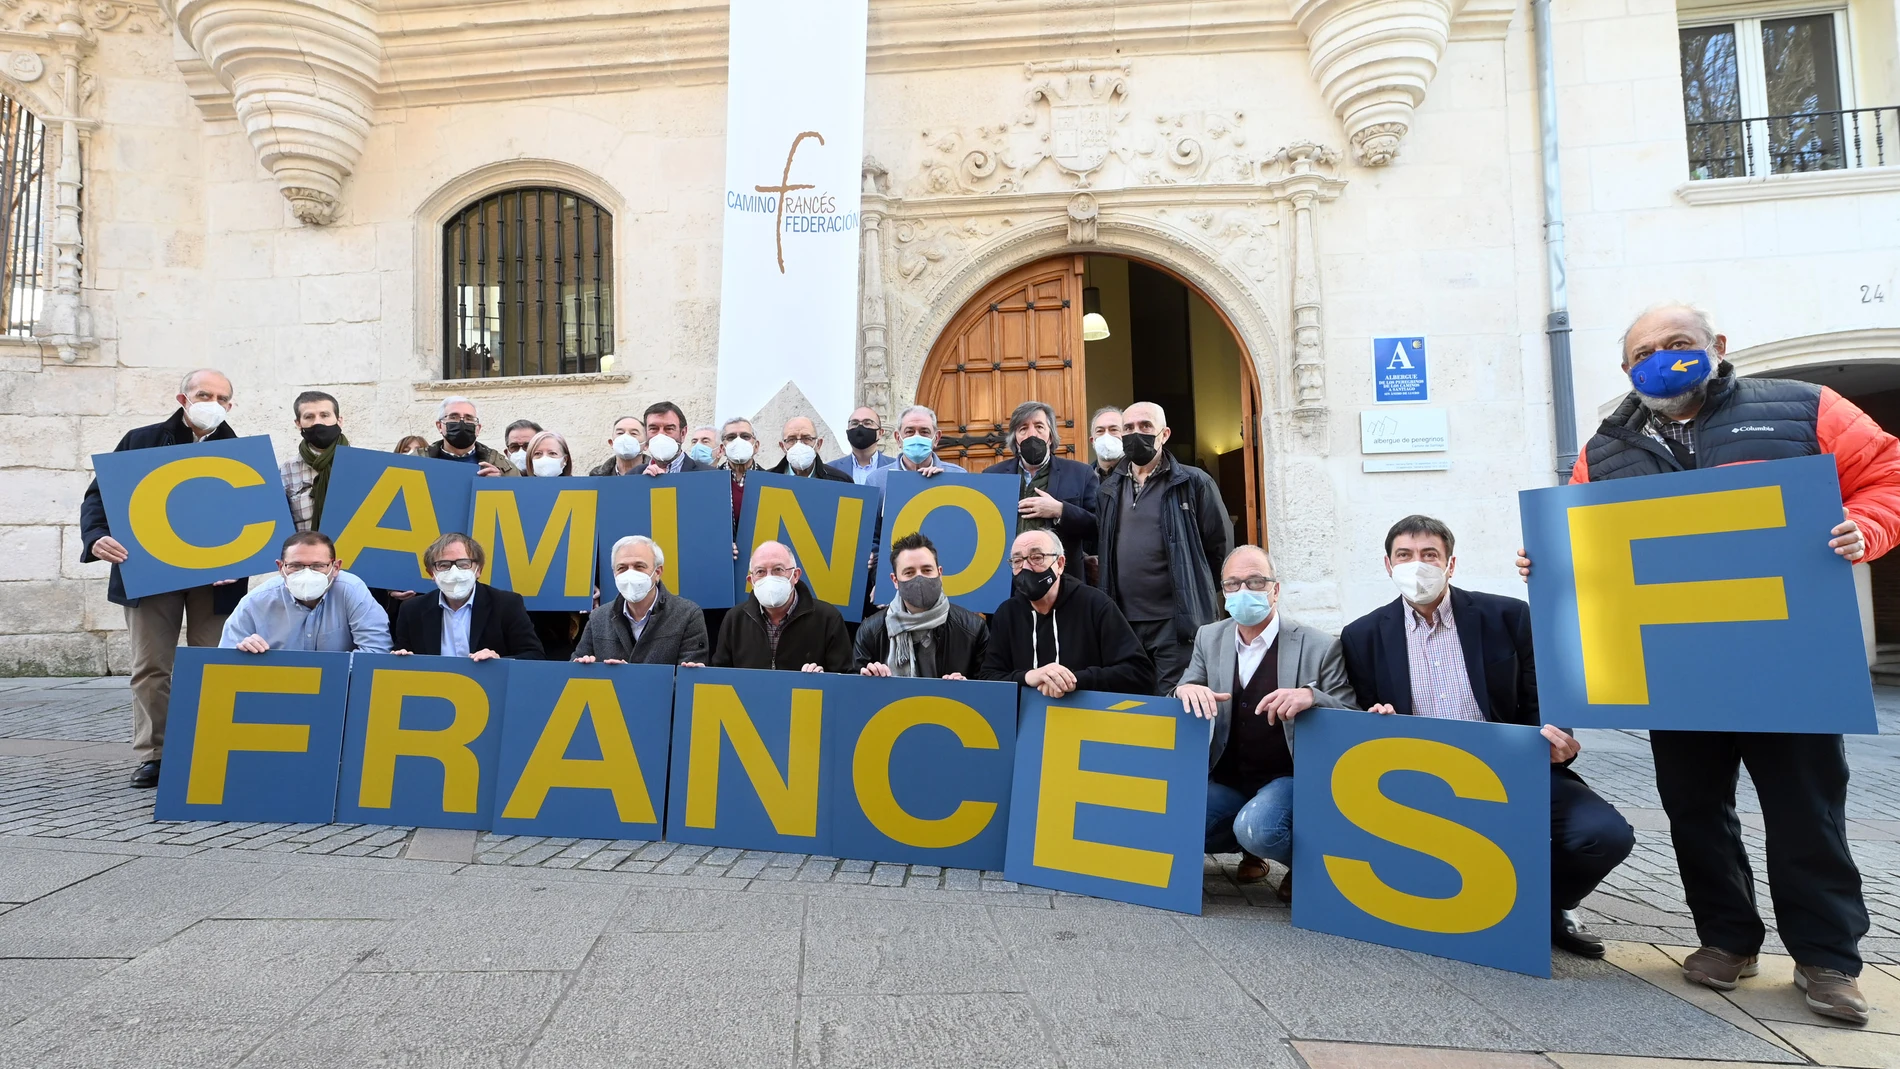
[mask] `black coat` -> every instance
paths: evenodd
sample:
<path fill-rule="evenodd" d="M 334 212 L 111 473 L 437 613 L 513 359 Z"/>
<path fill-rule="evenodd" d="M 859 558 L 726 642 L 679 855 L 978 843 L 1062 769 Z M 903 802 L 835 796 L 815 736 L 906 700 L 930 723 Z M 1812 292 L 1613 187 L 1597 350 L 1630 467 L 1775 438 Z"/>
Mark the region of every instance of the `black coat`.
<path fill-rule="evenodd" d="M 979 679 L 989 635 L 989 626 L 981 615 L 953 604 L 945 622 L 932 637 L 938 676 L 958 673 L 971 680 Z M 856 635 L 856 663 L 859 671 L 872 662 L 888 663 L 889 647 L 886 611 L 879 611 L 861 624 Z"/>
<path fill-rule="evenodd" d="M 504 658 L 539 660 L 544 658 L 544 650 L 520 594 L 478 583 L 473 597 L 468 643 L 470 653 L 488 648 Z M 391 648 L 419 655 L 441 655 L 443 617 L 439 593 L 423 592 L 401 602 L 391 626 Z"/>
<path fill-rule="evenodd" d="M 796 600 L 782 630 L 776 654 L 768 638 L 764 609 L 753 594 L 725 614 L 710 667 L 799 671 L 807 663 L 817 663 L 828 673 L 852 673 L 856 671 L 851 640 L 838 609 L 817 599 L 805 583 L 799 583 Z"/>
<path fill-rule="evenodd" d="M 1100 481 L 1095 468 L 1091 465 L 1059 457 L 1050 457 L 1047 462 L 1051 468 L 1046 492 L 1063 502 L 1063 513 L 1054 523 L 1054 531 L 1063 544 L 1067 565 L 1080 577 L 1085 544 L 1094 542 L 1098 531 L 1096 510 Z M 1021 471 L 1017 458 L 1012 458 L 984 469 L 983 474 L 1005 474 L 1020 477 Z"/>
<path fill-rule="evenodd" d="M 1062 663 L 1075 674 L 1079 689 L 1134 694 L 1152 693 L 1155 683 L 1154 665 L 1119 609 L 1101 591 L 1065 574 L 1052 612 Z M 1021 682 L 1033 665 L 1032 638 L 1036 615 L 1031 602 L 1016 594 L 997 608 L 990 621 L 991 633 L 980 675 L 982 679 Z"/>
<path fill-rule="evenodd" d="M 671 594 L 662 587 L 640 638 L 636 641 L 626 614 L 624 596 L 617 595 L 613 600 L 594 609 L 573 652 L 574 657 L 592 656 L 601 661 L 616 660 L 628 663 L 676 665 L 685 662 L 704 663 L 709 646 L 704 612 L 693 601 Z"/>
<path fill-rule="evenodd" d="M 1474 698 L 1488 721 L 1536 726 L 1540 724 L 1529 606 L 1522 600 L 1452 587 L 1448 596 Z M 1412 694 L 1403 600 L 1398 599 L 1348 624 L 1340 637 L 1346 672 L 1360 708 L 1389 703 L 1400 714 L 1412 714 Z"/>
<path fill-rule="evenodd" d="M 184 417 L 182 406 L 163 422 L 137 428 L 125 434 L 115 448 L 114 452 L 194 443 L 195 438 Z M 81 563 L 91 563 L 98 560 L 91 550 L 99 538 L 111 534 L 96 477 L 84 495 L 80 513 Z M 215 613 L 222 615 L 230 614 L 248 590 L 248 579 L 212 587 Z M 115 563 L 110 569 L 108 600 L 115 605 L 134 606 L 139 600 L 126 598 L 120 567 Z M 207 441 L 235 439 L 238 435 L 228 422 L 222 424 L 206 437 Z"/>
<path fill-rule="evenodd" d="M 1199 628 L 1223 617 L 1223 599 L 1218 589 L 1218 574 L 1232 548 L 1233 526 L 1217 484 L 1204 470 L 1167 457 L 1164 470 L 1153 473 L 1149 480 L 1160 482 L 1142 492 L 1163 494 L 1163 519 L 1170 576 L 1174 585 L 1175 633 L 1181 640 L 1190 642 Z M 1133 464 L 1124 463 L 1100 483 L 1097 508 L 1100 587 L 1120 606 L 1118 556 L 1122 499 L 1133 478 Z"/>
<path fill-rule="evenodd" d="M 768 470 L 772 474 L 789 475 L 796 477 L 812 477 L 825 481 L 840 481 L 854 485 L 855 481 L 850 474 L 838 471 L 822 460 L 815 461 L 813 472 L 808 476 L 800 476 L 791 470 L 788 459 L 782 457 L 778 465 Z"/>

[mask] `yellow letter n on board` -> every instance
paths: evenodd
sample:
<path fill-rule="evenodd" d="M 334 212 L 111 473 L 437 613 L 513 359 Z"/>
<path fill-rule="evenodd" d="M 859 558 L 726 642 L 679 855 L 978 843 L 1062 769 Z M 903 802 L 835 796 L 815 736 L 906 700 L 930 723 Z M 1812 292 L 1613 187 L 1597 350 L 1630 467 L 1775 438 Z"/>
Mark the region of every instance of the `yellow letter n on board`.
<path fill-rule="evenodd" d="M 1684 582 L 1639 584 L 1635 581 L 1632 543 L 1639 540 L 1785 527 L 1781 488 L 1771 486 L 1575 507 L 1568 510 L 1582 656 L 1588 702 L 1592 704 L 1649 704 L 1642 630 L 1645 625 L 1787 620 L 1788 616 L 1783 581 L 1780 576 Z"/>

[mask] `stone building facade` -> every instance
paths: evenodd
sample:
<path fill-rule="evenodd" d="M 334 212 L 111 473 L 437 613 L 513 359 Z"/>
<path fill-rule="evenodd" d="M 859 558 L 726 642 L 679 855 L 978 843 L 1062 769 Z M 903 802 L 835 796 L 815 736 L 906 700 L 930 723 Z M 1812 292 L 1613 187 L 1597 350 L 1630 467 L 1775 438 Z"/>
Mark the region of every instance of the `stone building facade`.
<path fill-rule="evenodd" d="M 0 93 L 45 126 L 34 271 L 0 355 L 0 672 L 125 670 L 122 614 L 106 602 L 104 565 L 80 565 L 76 520 L 91 461 L 130 427 L 166 417 L 183 371 L 215 365 L 236 383 L 235 428 L 293 443 L 289 400 L 305 387 L 334 392 L 353 441 L 376 449 L 429 429 L 440 398 L 464 393 L 481 403 L 489 441 L 517 416 L 565 431 L 587 461 L 602 456 L 611 419 L 665 397 L 713 423 L 723 198 L 725 5 L 692 1 L 515 0 L 471 6 L 400 0 L 19 1 L 0 8 Z M 1433 511 L 1460 533 L 1461 582 L 1512 591 L 1517 489 L 1554 483 L 1543 174 L 1532 14 L 1520 0 L 871 0 L 859 367 L 866 400 L 890 417 L 918 396 L 938 336 L 999 276 L 1055 256 L 1113 256 L 1153 266 L 1193 289 L 1233 333 L 1250 396 L 1249 477 L 1297 613 L 1332 626 L 1391 597 L 1379 561 L 1383 530 L 1406 511 Z M 1793 370 L 1871 395 L 1900 385 L 1900 37 L 1893 0 L 1824 3 L 1556 0 L 1552 30 L 1579 434 L 1621 393 L 1617 336 L 1642 306 L 1679 297 L 1712 309 L 1746 372 Z M 610 367 L 567 373 L 450 378 L 448 225 L 473 201 L 522 187 L 558 188 L 597 205 L 610 239 Z M 1449 413 L 1445 471 L 1365 472 L 1359 413 L 1374 407 L 1371 338 L 1427 337 L 1433 405 Z M 1831 20 L 1835 91 L 1817 162 L 1774 155 L 1802 136 L 1768 122 L 1777 60 L 1749 42 L 1809 15 Z M 1685 29 L 1726 25 L 1739 43 L 1742 112 L 1692 124 L 1685 116 Z M 1711 152 L 1710 130 L 1757 134 Z M 787 4 L 787 47 L 809 30 Z"/>

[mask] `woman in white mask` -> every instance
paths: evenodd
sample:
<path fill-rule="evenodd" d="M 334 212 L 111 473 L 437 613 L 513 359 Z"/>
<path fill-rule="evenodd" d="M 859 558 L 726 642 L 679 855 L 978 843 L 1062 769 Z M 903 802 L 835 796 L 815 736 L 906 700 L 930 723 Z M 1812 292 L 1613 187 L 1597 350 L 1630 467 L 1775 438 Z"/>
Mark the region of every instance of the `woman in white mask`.
<path fill-rule="evenodd" d="M 563 436 L 553 431 L 541 431 L 529 443 L 526 450 L 527 461 L 523 468 L 523 475 L 545 477 L 573 475 L 571 455 L 567 444 Z"/>
<path fill-rule="evenodd" d="M 572 658 L 579 663 L 621 664 L 632 663 L 676 665 L 685 662 L 702 662 L 707 658 L 709 643 L 704 614 L 697 604 L 664 589 L 665 553 L 656 542 L 644 535 L 627 535 L 616 542 L 611 553 L 616 597 L 592 611 Z"/>

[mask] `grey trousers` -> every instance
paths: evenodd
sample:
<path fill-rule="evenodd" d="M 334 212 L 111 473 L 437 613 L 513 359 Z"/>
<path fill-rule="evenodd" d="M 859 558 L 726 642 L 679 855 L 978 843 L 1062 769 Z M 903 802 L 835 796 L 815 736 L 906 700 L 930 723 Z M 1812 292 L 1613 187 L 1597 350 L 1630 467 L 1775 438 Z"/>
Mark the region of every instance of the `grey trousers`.
<path fill-rule="evenodd" d="M 137 604 L 124 607 L 132 647 L 133 747 L 137 762 L 161 760 L 175 657 L 182 625 L 189 645 L 208 647 L 218 645 L 227 616 L 214 611 L 214 593 L 208 585 L 181 591 L 142 597 Z"/>
<path fill-rule="evenodd" d="M 1170 694 L 1190 662 L 1193 650 L 1191 639 L 1183 640 L 1177 637 L 1172 620 L 1156 621 L 1131 621 L 1130 625 L 1143 647 L 1154 663 L 1156 681 L 1154 694 L 1164 696 Z"/>

